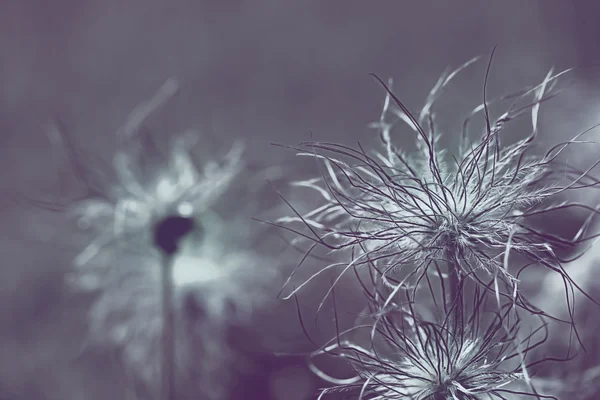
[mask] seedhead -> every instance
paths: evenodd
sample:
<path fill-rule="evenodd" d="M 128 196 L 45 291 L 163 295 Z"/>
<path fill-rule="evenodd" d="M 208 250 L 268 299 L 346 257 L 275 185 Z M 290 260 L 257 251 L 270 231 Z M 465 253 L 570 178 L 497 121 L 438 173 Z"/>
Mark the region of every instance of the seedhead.
<path fill-rule="evenodd" d="M 422 297 L 418 302 L 408 290 L 395 297 L 400 301 L 383 306 L 386 297 L 381 293 L 368 296 L 368 308 L 355 327 L 337 334 L 335 338 L 312 354 L 312 358 L 328 355 L 347 361 L 356 373 L 355 377 L 341 380 L 328 376 L 313 366 L 318 375 L 335 386 L 322 390 L 320 398 L 343 393 L 354 399 L 386 400 L 397 399 L 429 400 L 438 399 L 451 400 L 504 399 L 514 395 L 538 398 L 548 398 L 537 391 L 530 377 L 529 368 L 546 360 L 528 361 L 529 353 L 543 345 L 547 339 L 546 325 L 542 322 L 538 327 L 528 332 L 522 332 L 517 310 L 508 302 L 498 309 L 485 290 L 475 286 L 467 297 L 469 301 L 460 305 L 462 313 L 455 314 L 457 305 L 450 307 L 428 307 Z M 436 294 L 422 288 L 419 295 Z"/>
<path fill-rule="evenodd" d="M 563 259 L 556 255 L 556 249 L 572 248 L 594 237 L 583 227 L 575 238 L 568 238 L 538 229 L 529 222 L 533 216 L 544 216 L 570 209 L 585 209 L 595 216 L 597 211 L 581 204 L 564 201 L 566 192 L 595 185 L 597 181 L 589 174 L 597 163 L 585 171 L 567 167 L 556 160 L 566 148 L 574 145 L 585 132 L 566 142 L 553 147 L 542 157 L 530 153 L 538 133 L 539 105 L 556 95 L 556 80 L 568 71 L 555 74 L 551 70 L 541 83 L 531 88 L 490 101 L 484 92 L 484 103 L 476 107 L 464 120 L 457 153 L 451 155 L 438 145 L 440 134 L 436 123 L 435 106 L 441 92 L 458 73 L 475 61 L 474 59 L 455 70 L 445 73 L 434 87 L 418 117 L 414 116 L 392 91 L 390 85 L 376 78 L 386 90 L 386 98 L 380 120 L 372 126 L 378 129 L 383 149 L 367 152 L 360 143 L 355 147 L 325 142 L 306 142 L 292 148 L 301 156 L 315 158 L 320 170 L 320 177 L 291 183 L 295 186 L 310 189 L 320 200 L 320 205 L 307 212 L 301 212 L 287 199 L 292 215 L 277 219 L 276 224 L 297 235 L 296 241 L 309 242 L 311 250 L 316 247 L 326 248 L 337 261 L 322 270 L 340 269 L 339 277 L 357 267 L 376 269 L 381 281 L 393 288 L 415 287 L 435 265 L 446 265 L 446 272 L 459 280 L 468 275 L 484 287 L 489 276 L 495 279 L 493 290 L 497 298 L 506 297 L 532 312 L 540 313 L 518 289 L 520 270 L 509 269 L 509 255 L 519 256 L 533 264 L 540 265 L 561 276 L 565 285 L 565 299 L 571 305 L 574 290 L 581 290 L 562 267 Z M 502 144 L 502 138 L 511 122 L 529 112 L 531 118 L 531 133 L 513 144 Z M 400 125 L 416 135 L 417 151 L 407 155 L 396 142 Z M 470 127 L 472 118 L 482 114 L 485 123 L 482 135 L 473 142 Z M 491 119 L 489 106 L 511 100 L 511 105 L 497 119 Z M 319 275 L 320 271 L 296 287 L 291 296 Z"/>

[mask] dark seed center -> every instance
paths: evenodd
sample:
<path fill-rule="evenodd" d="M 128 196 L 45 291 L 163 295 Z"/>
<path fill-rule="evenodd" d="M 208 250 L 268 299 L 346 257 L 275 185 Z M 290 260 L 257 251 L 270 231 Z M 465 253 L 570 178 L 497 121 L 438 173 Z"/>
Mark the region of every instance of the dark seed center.
<path fill-rule="evenodd" d="M 158 222 L 154 227 L 153 238 L 155 246 L 159 248 L 168 255 L 172 255 L 177 252 L 181 239 L 183 238 L 196 228 L 196 224 L 192 218 L 173 215 L 165 218 Z"/>

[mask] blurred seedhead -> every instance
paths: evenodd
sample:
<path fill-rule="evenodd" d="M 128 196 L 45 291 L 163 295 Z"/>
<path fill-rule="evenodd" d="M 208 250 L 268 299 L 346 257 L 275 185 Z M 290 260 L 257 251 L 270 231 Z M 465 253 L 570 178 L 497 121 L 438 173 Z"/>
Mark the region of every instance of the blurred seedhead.
<path fill-rule="evenodd" d="M 271 282 L 274 271 L 269 265 L 269 261 L 254 253 L 247 221 L 237 216 L 221 216 L 210 210 L 227 189 L 237 178 L 241 167 L 239 150 L 225 155 L 225 164 L 209 163 L 202 173 L 196 170 L 183 140 L 174 144 L 171 156 L 173 164 L 161 171 L 150 185 L 143 185 L 142 180 L 134 176 L 132 167 L 126 164 L 133 161 L 128 154 L 117 154 L 115 167 L 120 179 L 111 196 L 85 200 L 78 203 L 71 211 L 77 218 L 80 228 L 92 231 L 94 238 L 75 260 L 79 270 L 75 279 L 83 279 L 82 283 L 100 285 L 104 275 L 97 266 L 87 268 L 91 261 L 102 252 L 114 253 L 117 258 L 121 252 L 136 253 L 142 266 L 142 272 L 152 281 L 160 278 L 160 265 L 163 254 L 172 258 L 173 277 L 175 286 L 182 289 L 198 289 L 208 301 L 202 304 L 206 313 L 217 318 L 225 317 L 225 303 L 230 302 L 240 307 L 241 317 L 244 308 L 252 304 L 251 299 L 264 293 L 259 287 L 261 282 Z M 244 215 L 247 210 L 239 209 L 239 215 Z"/>
<path fill-rule="evenodd" d="M 547 377 L 536 379 L 537 386 L 546 393 L 551 394 L 560 399 L 594 400 L 600 396 L 600 365 L 595 365 L 584 369 L 578 368 L 572 368 L 568 367 L 561 370 L 561 373 L 551 377 Z"/>
<path fill-rule="evenodd" d="M 240 197 L 256 190 L 254 186 L 244 189 L 239 187 L 258 183 L 253 177 L 244 176 L 247 170 L 242 158 L 242 147 L 239 143 L 221 157 L 213 152 L 214 159 L 197 160 L 194 155 L 194 146 L 201 145 L 198 132 L 188 132 L 175 136 L 168 151 L 158 148 L 151 135 L 143 131 L 142 122 L 175 91 L 173 80 L 168 80 L 152 100 L 137 107 L 117 134 L 121 143 L 113 158 L 114 181 L 101 186 L 88 181 L 92 195 L 71 205 L 68 212 L 76 218 L 79 228 L 92 233 L 93 239 L 74 260 L 80 271 L 74 276 L 82 283 L 101 286 L 121 279 L 104 272 L 97 265 L 87 268 L 93 260 L 104 252 L 111 259 L 120 257 L 124 254 L 137 256 L 140 272 L 146 275 L 149 285 L 160 276 L 160 268 L 155 267 L 166 256 L 172 258 L 174 283 L 179 288 L 199 289 L 208 302 L 200 304 L 204 313 L 219 318 L 225 316 L 226 303 L 235 304 L 240 317 L 246 315 L 254 297 L 265 292 L 259 287 L 262 280 L 271 283 L 275 272 L 266 256 L 255 252 L 257 241 L 247 221 L 252 212 L 260 207 L 252 197 Z M 221 206 L 229 196 L 236 196 L 236 209 L 223 210 Z M 116 268 L 113 274 L 129 274 L 126 268 Z M 113 269 L 107 262 L 105 268 Z"/>
<path fill-rule="evenodd" d="M 319 398 L 339 398 L 380 400 L 401 399 L 439 399 L 450 400 L 536 398 L 555 398 L 542 394 L 537 390 L 530 374 L 530 368 L 552 359 L 529 360 L 529 354 L 547 341 L 546 324 L 541 320 L 535 329 L 522 329 L 518 312 L 513 303 L 507 301 L 499 307 L 488 291 L 466 280 L 472 287 L 464 297 L 464 304 L 443 304 L 444 278 L 432 273 L 429 284 L 421 288 L 420 299 L 415 300 L 412 292 L 405 290 L 396 294 L 393 302 L 386 301 L 383 293 L 370 292 L 367 296 L 368 306 L 353 328 L 337 333 L 336 337 L 311 354 L 311 367 L 319 377 L 333 385 L 322 390 Z M 316 366 L 317 358 L 331 356 L 350 365 L 355 372 L 355 377 L 339 379 L 326 374 Z M 427 301 L 427 295 L 434 296 L 434 301 Z M 463 312 L 455 312 L 458 306 Z M 335 295 L 332 302 L 336 308 Z"/>
<path fill-rule="evenodd" d="M 567 261 L 556 254 L 556 249 L 572 248 L 595 237 L 587 228 L 598 211 L 582 204 L 565 201 L 565 193 L 599 184 L 590 173 L 600 160 L 584 171 L 569 167 L 557 161 L 564 150 L 578 144 L 588 146 L 596 143 L 582 139 L 583 132 L 566 142 L 555 145 L 543 155 L 530 154 L 538 133 L 538 115 L 541 104 L 556 95 L 557 80 L 565 71 L 556 74 L 551 70 L 540 84 L 493 100 L 487 98 L 486 87 L 491 64 L 491 57 L 484 85 L 484 101 L 465 117 L 458 139 L 460 149 L 452 155 L 437 145 L 440 136 L 434 107 L 443 90 L 458 73 L 476 61 L 472 60 L 454 70 L 445 72 L 430 93 L 419 115 L 415 117 L 392 91 L 391 86 L 376 78 L 386 90 L 386 97 L 379 121 L 370 125 L 378 130 L 382 148 L 367 152 L 360 143 L 354 148 L 334 143 L 308 142 L 292 147 L 299 155 L 314 158 L 321 174 L 313 179 L 298 181 L 291 184 L 308 189 L 321 199 L 320 205 L 307 212 L 299 212 L 289 200 L 283 199 L 292 211 L 290 215 L 278 219 L 275 224 L 295 234 L 298 241 L 309 242 L 311 252 L 316 248 L 327 248 L 338 262 L 327 265 L 296 288 L 290 296 L 327 270 L 340 270 L 339 277 L 358 267 L 375 269 L 381 281 L 392 288 L 417 287 L 431 268 L 438 264 L 447 265 L 446 273 L 458 281 L 467 275 L 484 286 L 488 276 L 493 278 L 496 297 L 512 298 L 515 303 L 533 313 L 545 314 L 533 306 L 518 289 L 519 275 L 534 263 L 561 277 L 571 322 L 574 291 L 583 292 L 561 265 Z M 574 237 L 565 237 L 538 228 L 529 222 L 531 217 L 550 217 L 568 209 L 582 209 L 591 215 Z M 525 138 L 512 143 L 502 144 L 502 137 L 512 121 L 526 114 L 531 116 L 531 131 Z M 417 151 L 408 155 L 397 145 L 395 135 L 416 134 Z M 483 116 L 484 133 L 472 141 L 471 120 Z M 520 270 L 509 267 L 509 259 L 517 255 L 531 262 Z M 499 117 L 492 119 L 490 108 L 507 101 L 511 103 Z"/>
<path fill-rule="evenodd" d="M 596 399 L 600 393 L 600 343 L 597 332 L 597 314 L 596 305 L 577 292 L 574 300 L 577 306 L 574 318 L 579 336 L 579 342 L 574 342 L 570 336 L 566 334 L 562 326 L 553 321 L 549 322 L 549 340 L 547 346 L 539 351 L 548 355 L 559 356 L 571 354 L 573 359 L 566 365 L 561 368 L 552 365 L 542 366 L 539 371 L 539 378 L 540 386 L 562 399 Z M 600 266 L 597 241 L 583 256 L 572 262 L 565 264 L 564 268 L 576 282 L 594 298 L 598 298 L 600 294 L 600 288 L 595 277 Z M 542 304 L 547 308 L 552 310 L 552 314 L 564 318 L 569 314 L 565 304 L 556 301 L 562 290 L 562 284 L 556 276 L 547 276 L 544 280 L 538 283 L 540 289 L 536 297 L 536 303 Z M 592 228 L 597 232 L 598 226 Z"/>
<path fill-rule="evenodd" d="M 254 171 L 242 161 L 242 146 L 237 144 L 223 156 L 211 151 L 211 158 L 199 160 L 194 151 L 201 142 L 196 131 L 175 135 L 167 148 L 161 147 L 144 126 L 145 120 L 169 99 L 177 90 L 177 82 L 171 78 L 161 87 L 153 98 L 137 107 L 117 134 L 118 144 L 111 167 L 87 164 L 88 159 L 74 146 L 66 132 L 57 129 L 53 133 L 65 147 L 74 172 L 86 188 L 85 196 L 64 206 L 52 202 L 34 201 L 36 205 L 63 211 L 76 220 L 80 232 L 89 233 L 92 239 L 76 257 L 69 283 L 77 290 L 95 293 L 96 299 L 90 314 L 91 340 L 94 344 L 120 345 L 126 364 L 140 375 L 148 386 L 155 387 L 160 369 L 161 335 L 168 334 L 169 349 L 161 352 L 173 353 L 177 384 L 189 374 L 199 374 L 194 378 L 205 399 L 221 399 L 227 386 L 227 363 L 233 360 L 226 337 L 229 329 L 250 322 L 253 311 L 271 299 L 273 282 L 277 282 L 274 254 L 263 251 L 264 232 L 252 231 L 250 216 L 264 206 L 254 195 L 268 178 L 262 171 Z"/>

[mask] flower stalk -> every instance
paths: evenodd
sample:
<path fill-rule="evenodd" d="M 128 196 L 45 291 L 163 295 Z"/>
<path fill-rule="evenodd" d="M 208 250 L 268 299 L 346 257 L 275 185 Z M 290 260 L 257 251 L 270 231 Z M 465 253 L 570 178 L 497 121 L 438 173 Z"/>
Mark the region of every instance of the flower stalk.
<path fill-rule="evenodd" d="M 194 230 L 196 224 L 192 219 L 182 216 L 169 216 L 156 224 L 153 237 L 156 248 L 160 250 L 162 255 L 161 294 L 162 313 L 161 360 L 161 388 L 163 400 L 176 400 L 176 392 L 175 371 L 176 367 L 175 358 L 175 312 L 173 306 L 173 290 L 174 286 L 173 271 L 174 262 L 182 239 Z"/>
<path fill-rule="evenodd" d="M 161 391 L 163 400 L 176 400 L 175 363 L 175 312 L 173 308 L 173 256 L 168 254 L 163 254 L 161 282 L 162 323 L 161 350 Z"/>
<path fill-rule="evenodd" d="M 461 270 L 459 258 L 454 251 L 448 250 L 446 252 L 448 271 L 448 285 L 449 283 L 448 298 L 451 307 L 454 323 L 456 328 L 462 326 L 462 317 L 464 301 L 463 286 L 463 278 Z"/>
<path fill-rule="evenodd" d="M 570 146 L 596 143 L 580 139 L 589 129 L 551 148 L 545 155 L 530 154 L 539 132 L 538 114 L 541 104 L 555 96 L 558 78 L 567 72 L 550 71 L 540 84 L 493 100 L 487 100 L 487 84 L 493 53 L 485 74 L 483 102 L 464 118 L 458 149 L 453 155 L 441 147 L 435 107 L 443 88 L 461 71 L 473 63 L 475 58 L 452 71 L 445 72 L 431 91 L 420 113 L 414 115 L 379 77 L 374 76 L 387 93 L 380 119 L 369 126 L 378 129 L 383 148 L 367 151 L 360 143 L 355 147 L 337 143 L 312 141 L 289 147 L 299 156 L 313 158 L 319 167 L 320 176 L 293 182 L 292 186 L 310 189 L 320 201 L 310 208 L 298 209 L 285 199 L 292 212 L 272 224 L 296 234 L 295 243 L 307 243 L 308 251 L 297 267 L 318 247 L 338 257 L 298 284 L 286 298 L 291 298 L 325 272 L 340 267 L 319 307 L 319 311 L 342 277 L 354 271 L 369 304 L 368 315 L 373 320 L 340 333 L 336 322 L 337 336 L 314 354 L 342 358 L 357 371 L 353 378 L 336 379 L 314 368 L 318 376 L 336 386 L 324 389 L 320 396 L 352 392 L 360 400 L 432 399 L 453 400 L 504 399 L 509 397 L 554 398 L 539 393 L 531 380 L 542 362 L 566 360 L 546 356 L 534 362 L 528 354 L 544 344 L 548 336 L 547 319 L 570 323 L 577 338 L 572 298 L 576 290 L 598 305 L 563 268 L 566 260 L 557 254 L 559 249 L 573 249 L 599 236 L 588 233 L 587 222 L 573 239 L 534 227 L 534 218 L 570 210 L 586 210 L 594 217 L 599 210 L 564 198 L 569 191 L 597 186 L 600 182 L 590 174 L 600 161 L 583 170 L 563 165 L 559 158 Z M 570 320 L 562 320 L 534 306 L 518 284 L 522 279 L 522 272 L 534 264 L 544 268 L 550 274 L 557 274 L 564 286 Z M 524 138 L 513 143 L 503 143 L 510 122 L 530 113 L 532 131 Z M 399 125 L 416 135 L 416 152 L 405 153 L 405 146 L 394 142 Z M 478 137 L 472 138 L 470 125 L 474 117 L 484 118 Z M 501 115 L 493 117 L 497 103 L 512 102 Z M 513 253 L 526 265 L 507 261 Z M 432 281 L 439 279 L 440 287 L 433 289 Z"/>

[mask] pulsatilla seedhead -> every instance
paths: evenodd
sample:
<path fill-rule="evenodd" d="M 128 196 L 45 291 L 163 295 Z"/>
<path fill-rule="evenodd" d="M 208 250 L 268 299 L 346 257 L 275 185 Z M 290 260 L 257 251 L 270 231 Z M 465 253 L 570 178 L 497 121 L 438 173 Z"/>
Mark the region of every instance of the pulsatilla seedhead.
<path fill-rule="evenodd" d="M 196 229 L 196 223 L 192 218 L 174 215 L 164 218 L 155 225 L 153 235 L 154 245 L 168 255 L 172 255 L 176 253 L 178 249 L 180 240 L 191 232 Z"/>

